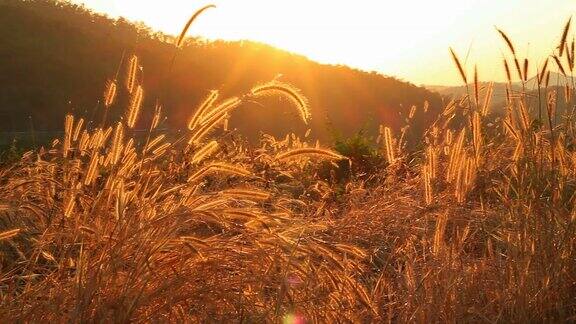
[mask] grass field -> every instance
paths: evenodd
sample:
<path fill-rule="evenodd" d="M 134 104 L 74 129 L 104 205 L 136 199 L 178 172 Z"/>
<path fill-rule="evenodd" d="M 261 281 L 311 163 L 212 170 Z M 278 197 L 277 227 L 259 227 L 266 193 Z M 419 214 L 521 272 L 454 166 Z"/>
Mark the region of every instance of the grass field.
<path fill-rule="evenodd" d="M 145 88 L 139 76 L 140 64 L 137 54 L 130 56 L 119 79 L 111 79 L 101 100 L 106 109 L 119 109 L 114 100 L 121 90 L 132 98 L 121 119 L 90 122 L 72 115 L 65 116 L 64 135 L 0 168 L 0 317 L 3 321 L 44 322 L 155 322 L 178 321 L 203 322 L 568 322 L 576 320 L 576 213 L 575 209 L 576 167 L 574 108 L 559 116 L 556 112 L 560 90 L 567 106 L 575 108 L 574 86 L 555 87 L 548 74 L 554 69 L 569 78 L 574 68 L 574 42 L 569 42 L 569 22 L 561 41 L 546 64 L 535 66 L 517 54 L 512 41 L 501 31 L 508 52 L 504 71 L 511 82 L 529 82 L 529 75 L 537 75 L 537 97 L 522 91 L 507 91 L 505 116 L 491 113 L 492 87 L 480 86 L 477 74 L 469 75 L 455 52 L 451 52 L 468 94 L 451 101 L 421 137 L 422 148 L 405 145 L 413 117 L 429 113 L 426 106 L 414 107 L 402 130 L 381 127 L 374 160 L 361 157 L 312 142 L 307 134 L 288 134 L 284 139 L 263 135 L 259 145 L 252 145 L 227 129 L 228 118 L 240 106 L 274 95 L 290 102 L 305 124 L 312 118 L 305 95 L 290 85 L 275 80 L 226 99 L 215 89 L 190 114 L 187 132 L 169 136 L 157 127 L 163 117 L 161 103 L 154 107 L 142 107 Z M 132 136 L 143 124 L 143 114 L 152 115 L 143 136 Z M 186 29 L 175 45 L 181 46 Z"/>

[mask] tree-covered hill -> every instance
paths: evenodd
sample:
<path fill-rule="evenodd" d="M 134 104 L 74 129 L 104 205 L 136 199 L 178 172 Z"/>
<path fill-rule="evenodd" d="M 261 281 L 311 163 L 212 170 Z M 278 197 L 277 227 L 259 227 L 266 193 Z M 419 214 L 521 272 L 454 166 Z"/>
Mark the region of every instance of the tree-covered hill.
<path fill-rule="evenodd" d="M 309 99 L 312 111 L 312 134 L 316 137 L 327 139 L 333 129 L 348 135 L 363 127 L 375 132 L 378 124 L 388 124 L 398 128 L 413 105 L 422 106 L 427 100 L 430 104 L 429 116 L 419 116 L 423 120 L 429 119 L 441 106 L 441 96 L 409 83 L 373 72 L 369 73 L 343 66 L 322 65 L 303 57 L 262 44 L 251 42 L 206 41 L 199 39 L 190 39 L 178 55 L 172 70 L 169 66 L 175 51 L 171 37 L 153 31 L 141 24 L 133 24 L 123 19 L 113 19 L 93 13 L 83 7 L 65 2 L 48 0 L 0 0 L 0 128 L 4 131 L 20 131 L 28 129 L 30 115 L 36 130 L 60 130 L 64 113 L 71 111 L 78 115 L 97 116 L 101 113 L 100 99 L 107 79 L 113 79 L 119 70 L 122 79 L 126 66 L 119 67 L 122 57 L 135 53 L 140 56 L 143 66 L 143 79 L 146 95 L 144 116 L 152 114 L 155 101 L 160 98 L 167 116 L 166 125 L 173 129 L 183 128 L 189 115 L 211 89 L 220 89 L 225 95 L 239 95 L 260 83 L 272 80 L 277 77 L 298 87 Z M 307 126 L 301 124 L 291 108 L 281 101 L 272 100 L 264 106 L 244 107 L 232 117 L 231 127 L 238 128 L 248 136 L 260 131 L 278 133 L 289 131 L 304 131 Z M 115 110 L 119 115 L 124 108 L 119 104 Z"/>

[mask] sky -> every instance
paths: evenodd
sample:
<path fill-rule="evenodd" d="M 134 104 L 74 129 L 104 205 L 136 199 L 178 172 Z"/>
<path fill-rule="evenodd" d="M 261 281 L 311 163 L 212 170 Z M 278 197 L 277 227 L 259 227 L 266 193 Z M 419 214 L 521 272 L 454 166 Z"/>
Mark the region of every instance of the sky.
<path fill-rule="evenodd" d="M 564 26 L 569 17 L 576 13 L 576 0 L 357 0 L 353 1 L 323 0 L 215 0 L 211 1 L 185 0 L 74 0 L 96 11 L 115 17 L 121 16 L 134 21 L 141 21 L 153 28 L 171 34 L 178 34 L 190 15 L 203 6 L 212 3 L 218 7 L 205 12 L 190 29 L 189 36 L 199 36 L 211 39 L 239 40 L 246 39 L 267 43 L 276 47 L 304 55 L 322 63 L 343 64 L 369 71 L 376 71 L 421 85 L 455 85 L 461 82 L 449 54 L 449 47 L 453 47 L 471 74 L 476 63 L 481 81 L 502 81 L 505 76 L 502 66 L 502 55 L 508 53 L 505 45 L 495 30 L 495 26 L 503 29 L 514 42 L 520 56 L 529 58 L 532 63 L 541 63 L 558 44 Z"/>

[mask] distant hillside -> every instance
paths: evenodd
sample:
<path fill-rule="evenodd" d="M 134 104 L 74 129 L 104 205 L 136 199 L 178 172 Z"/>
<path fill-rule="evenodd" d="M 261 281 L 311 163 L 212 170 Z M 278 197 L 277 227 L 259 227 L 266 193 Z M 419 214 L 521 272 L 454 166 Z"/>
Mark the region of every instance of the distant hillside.
<path fill-rule="evenodd" d="M 439 94 L 445 97 L 456 98 L 461 97 L 466 95 L 467 91 L 465 86 L 435 86 L 425 86 L 426 88 Z M 493 86 L 493 93 L 492 106 L 496 111 L 500 111 L 504 108 L 506 101 L 506 91 L 507 83 L 495 82 Z M 568 84 L 572 87 L 573 83 L 572 78 L 563 76 L 559 73 L 551 72 L 550 77 L 550 87 L 563 87 Z M 535 77 L 528 80 L 523 88 L 530 94 L 535 95 L 537 94 L 538 86 L 537 78 Z M 512 84 L 512 91 L 523 91 L 522 82 L 516 82 Z M 480 82 L 480 89 L 488 86 L 490 82 Z M 470 84 L 468 87 L 471 92 L 473 91 L 473 84 Z"/>
<path fill-rule="evenodd" d="M 107 79 L 114 77 L 123 54 L 137 53 L 143 62 L 144 86 L 146 90 L 146 114 L 151 114 L 154 103 L 161 95 L 167 117 L 167 125 L 175 129 L 183 128 L 189 114 L 211 89 L 220 89 L 227 95 L 239 95 L 256 85 L 281 75 L 281 80 L 291 83 L 300 88 L 310 100 L 313 116 L 312 127 L 315 137 L 328 138 L 332 127 L 348 135 L 364 126 L 374 131 L 381 122 L 398 127 L 413 104 L 421 107 L 426 100 L 430 103 L 429 116 L 420 117 L 424 122 L 441 108 L 442 97 L 424 88 L 375 73 L 368 73 L 343 66 L 322 65 L 300 56 L 257 43 L 191 40 L 178 56 L 171 75 L 166 77 L 174 50 L 169 36 L 153 32 L 145 26 L 132 24 L 123 19 L 116 20 L 92 13 L 81 6 L 48 0 L 0 0 L 0 129 L 9 130 L 29 129 L 28 115 L 32 117 L 36 130 L 62 129 L 63 113 L 70 111 L 90 117 L 102 113 L 98 104 Z M 281 101 L 273 100 L 264 107 L 246 107 L 234 114 L 231 124 L 249 135 L 261 130 L 268 132 L 304 131 L 306 127 L 299 122 L 291 108 Z M 115 112 L 119 114 L 124 106 L 118 105 Z"/>

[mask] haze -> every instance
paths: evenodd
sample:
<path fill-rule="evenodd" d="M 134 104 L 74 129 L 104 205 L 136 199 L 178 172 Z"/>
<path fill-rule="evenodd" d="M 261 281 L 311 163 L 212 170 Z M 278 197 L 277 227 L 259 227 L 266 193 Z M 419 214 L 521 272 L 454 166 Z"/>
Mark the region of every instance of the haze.
<path fill-rule="evenodd" d="M 466 56 L 470 70 L 475 62 L 482 62 L 479 66 L 481 80 L 503 80 L 501 58 L 505 46 L 495 31 L 494 26 L 502 27 L 514 41 L 520 53 L 529 56 L 532 62 L 538 63 L 545 59 L 560 37 L 559 32 L 569 17 L 565 14 L 574 10 L 574 0 L 546 0 L 439 0 L 435 1 L 407 0 L 393 2 L 360 0 L 352 2 L 305 1 L 301 0 L 286 1 L 232 0 L 196 1 L 169 0 L 159 1 L 125 0 L 85 0 L 80 2 L 95 10 L 115 17 L 122 16 L 135 21 L 142 21 L 153 28 L 172 34 L 177 34 L 192 13 L 205 4 L 214 3 L 219 7 L 204 14 L 191 29 L 190 35 L 214 39 L 238 40 L 247 39 L 268 43 L 277 47 L 305 55 L 322 63 L 343 64 L 367 70 L 373 70 L 418 84 L 439 85 L 453 85 L 459 82 L 458 74 L 453 67 L 448 52 L 448 47 L 453 46 L 463 60 Z"/>

